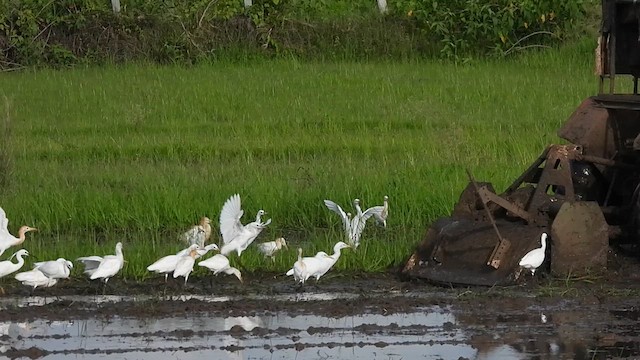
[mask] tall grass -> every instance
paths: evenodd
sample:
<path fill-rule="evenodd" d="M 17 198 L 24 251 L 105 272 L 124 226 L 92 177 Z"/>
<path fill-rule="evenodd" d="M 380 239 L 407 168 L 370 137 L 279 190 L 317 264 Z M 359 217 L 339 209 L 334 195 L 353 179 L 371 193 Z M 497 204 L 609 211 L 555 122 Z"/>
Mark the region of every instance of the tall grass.
<path fill-rule="evenodd" d="M 550 143 L 560 141 L 554 133 L 578 104 L 597 89 L 591 70 L 591 43 L 574 47 L 529 55 L 515 59 L 482 61 L 462 66 L 432 61 L 399 63 L 303 63 L 292 60 L 242 64 L 224 63 L 186 67 L 143 65 L 65 70 L 33 70 L 15 74 L 0 74 L 0 96 L 8 97 L 0 114 L 9 113 L 12 123 L 11 151 L 14 159 L 11 184 L 0 192 L 0 204 L 10 217 L 10 230 L 15 233 L 22 223 L 40 228 L 23 245 L 38 259 L 112 253 L 116 241 L 125 241 L 126 277 L 145 278 L 145 265 L 182 247 L 176 236 L 205 214 L 216 221 L 223 202 L 234 193 L 241 194 L 246 222 L 252 221 L 258 208 L 265 209 L 273 221 L 256 242 L 285 235 L 292 248 L 273 264 L 262 259 L 252 247 L 239 261 L 244 270 L 285 271 L 296 259 L 295 247 L 302 246 L 307 254 L 320 250 L 328 251 L 341 238 L 339 218 L 324 207 L 322 200 L 329 198 L 347 207 L 358 196 L 366 206 L 380 205 L 385 194 L 390 196 L 389 228 L 383 230 L 372 225 L 365 230 L 362 246 L 355 252 L 345 251 L 339 269 L 375 271 L 402 264 L 433 219 L 448 214 L 467 182 L 465 168 L 469 168 L 477 179 L 491 181 L 500 192 Z"/>

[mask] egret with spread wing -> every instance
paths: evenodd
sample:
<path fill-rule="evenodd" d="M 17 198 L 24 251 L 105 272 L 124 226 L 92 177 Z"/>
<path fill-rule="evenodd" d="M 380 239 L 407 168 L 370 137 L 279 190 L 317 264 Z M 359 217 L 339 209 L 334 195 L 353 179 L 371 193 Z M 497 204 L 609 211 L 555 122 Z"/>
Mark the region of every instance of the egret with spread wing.
<path fill-rule="evenodd" d="M 37 229 L 32 227 L 26 226 L 22 226 L 18 231 L 18 237 L 11 235 L 8 230 L 8 219 L 4 210 L 0 206 L 0 255 L 2 255 L 8 248 L 22 244 L 26 238 L 25 233 L 32 231 L 37 231 Z"/>
<path fill-rule="evenodd" d="M 106 284 L 110 278 L 116 275 L 121 270 L 124 265 L 124 259 L 122 249 L 122 242 L 117 242 L 115 249 L 115 255 L 108 255 L 103 257 L 97 256 L 80 257 L 76 260 L 83 263 L 85 267 L 84 273 L 88 275 L 91 280 L 98 279 L 103 279 L 104 283 Z"/>
<path fill-rule="evenodd" d="M 381 211 L 375 211 L 373 215 L 378 224 L 382 225 L 384 227 L 388 226 L 387 225 L 386 220 L 388 216 L 389 209 L 388 200 L 389 197 L 385 195 L 383 199 L 383 204 L 382 206 L 378 206 L 375 208 Z"/>
<path fill-rule="evenodd" d="M 224 204 L 220 214 L 220 231 L 222 236 L 223 244 L 220 251 L 222 255 L 227 255 L 234 251 L 240 256 L 243 251 L 251 244 L 264 228 L 271 223 L 271 218 L 265 222 L 261 222 L 261 216 L 266 214 L 264 210 L 259 210 L 256 216 L 256 220 L 243 226 L 240 220 L 244 212 L 241 207 L 241 202 L 239 194 L 235 194 L 228 199 Z"/>

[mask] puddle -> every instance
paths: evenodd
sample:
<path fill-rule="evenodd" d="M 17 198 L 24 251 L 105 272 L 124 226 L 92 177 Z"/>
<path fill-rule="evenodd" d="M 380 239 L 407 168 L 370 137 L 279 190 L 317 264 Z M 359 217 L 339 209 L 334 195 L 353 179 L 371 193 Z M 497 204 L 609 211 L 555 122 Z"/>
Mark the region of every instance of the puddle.
<path fill-rule="evenodd" d="M 49 321 L 41 319 L 22 322 L 0 322 L 0 353 L 13 358 L 21 356 L 46 359 L 101 359 L 109 357 L 147 359 L 200 359 L 204 358 L 223 359 L 518 359 L 604 359 L 639 356 L 636 316 L 620 316 L 633 314 L 635 309 L 606 310 L 596 307 L 571 308 L 571 304 L 559 303 L 550 307 L 530 306 L 524 307 L 497 302 L 497 308 L 447 305 L 416 308 L 412 312 L 389 315 L 371 314 L 330 318 L 318 314 L 292 316 L 282 312 L 258 316 L 233 316 L 223 317 L 197 313 L 181 317 L 143 318 L 112 317 L 108 321 L 93 318 L 68 321 Z M 116 301 L 120 298 L 99 297 L 105 301 Z"/>

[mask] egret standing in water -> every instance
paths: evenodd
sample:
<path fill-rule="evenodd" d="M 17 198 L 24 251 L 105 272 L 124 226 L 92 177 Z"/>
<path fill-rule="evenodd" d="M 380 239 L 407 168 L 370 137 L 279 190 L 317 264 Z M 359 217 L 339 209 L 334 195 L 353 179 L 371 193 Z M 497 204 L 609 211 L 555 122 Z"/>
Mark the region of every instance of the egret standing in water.
<path fill-rule="evenodd" d="M 256 221 L 243 225 L 240 220 L 244 212 L 241 207 L 241 202 L 239 194 L 235 194 L 228 199 L 224 204 L 220 214 L 220 231 L 222 236 L 223 244 L 220 251 L 222 255 L 227 255 L 234 251 L 240 256 L 243 251 L 251 244 L 264 228 L 272 222 L 269 218 L 265 223 L 261 222 L 261 217 L 267 213 L 263 210 L 259 210 L 256 216 Z"/>
<path fill-rule="evenodd" d="M 541 247 L 533 249 L 523 256 L 518 265 L 531 271 L 532 276 L 534 275 L 537 268 L 541 266 L 544 261 L 545 256 L 547 233 L 543 232 L 541 236 Z"/>
<path fill-rule="evenodd" d="M 4 210 L 0 206 L 0 255 L 2 255 L 8 248 L 22 244 L 26 238 L 25 233 L 32 231 L 37 231 L 37 229 L 32 227 L 26 226 L 22 226 L 18 231 L 18 237 L 11 235 L 8 230 L 8 219 Z"/>
<path fill-rule="evenodd" d="M 98 279 L 103 279 L 104 283 L 106 284 L 110 278 L 116 275 L 122 268 L 124 264 L 124 259 L 122 249 L 122 242 L 117 242 L 115 249 L 115 255 L 108 255 L 103 257 L 97 256 L 80 257 L 76 260 L 83 263 L 85 267 L 84 273 L 88 275 L 91 280 Z"/>

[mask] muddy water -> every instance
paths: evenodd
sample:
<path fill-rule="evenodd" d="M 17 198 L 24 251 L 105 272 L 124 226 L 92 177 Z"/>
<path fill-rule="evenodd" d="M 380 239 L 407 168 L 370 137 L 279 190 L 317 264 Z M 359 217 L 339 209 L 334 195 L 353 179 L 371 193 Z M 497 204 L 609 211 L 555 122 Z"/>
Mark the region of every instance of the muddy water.
<path fill-rule="evenodd" d="M 419 306 L 403 312 L 387 313 L 383 305 L 372 307 L 371 311 L 345 316 L 327 316 L 321 305 L 330 300 L 319 300 L 321 293 L 311 298 L 270 300 L 265 298 L 260 301 L 286 301 L 292 310 L 297 306 L 314 304 L 307 313 L 292 315 L 295 311 L 252 311 L 253 315 L 213 314 L 201 310 L 152 317 L 84 316 L 70 320 L 48 320 L 40 318 L 0 322 L 0 352 L 9 357 L 23 357 L 50 359 L 96 359 L 100 358 L 171 359 L 466 359 L 589 359 L 640 358 L 638 312 L 633 300 L 605 306 L 598 303 L 564 299 L 544 304 L 529 298 L 457 302 L 444 300 L 442 305 Z M 124 297 L 73 297 L 72 304 L 110 303 L 115 314 L 119 305 L 130 306 Z M 326 299 L 351 298 L 349 294 L 323 294 Z M 184 310 L 185 299 L 175 300 L 176 309 Z M 415 294 L 396 295 L 395 301 L 400 302 Z M 12 299 L 24 305 L 38 303 L 36 298 L 29 301 Z M 241 300 L 217 298 L 216 303 Z M 21 307 L 25 311 L 39 307 Z M 341 306 L 338 300 L 331 306 Z M 318 312 L 312 311 L 317 304 Z"/>

